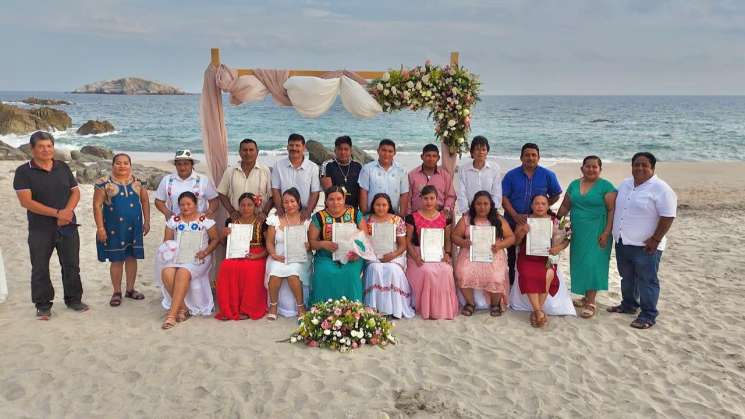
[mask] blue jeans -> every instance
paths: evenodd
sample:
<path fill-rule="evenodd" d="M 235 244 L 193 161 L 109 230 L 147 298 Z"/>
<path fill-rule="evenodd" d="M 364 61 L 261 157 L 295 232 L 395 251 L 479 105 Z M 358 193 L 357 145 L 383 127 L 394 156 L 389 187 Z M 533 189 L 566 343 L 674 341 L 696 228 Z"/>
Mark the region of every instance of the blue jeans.
<path fill-rule="evenodd" d="M 633 310 L 641 308 L 638 320 L 654 323 L 658 315 L 657 306 L 660 290 L 658 276 L 658 270 L 662 252 L 658 250 L 651 254 L 647 253 L 642 246 L 624 245 L 620 240 L 616 244 L 616 254 L 617 266 L 621 279 L 622 300 L 621 304 L 624 309 Z"/>

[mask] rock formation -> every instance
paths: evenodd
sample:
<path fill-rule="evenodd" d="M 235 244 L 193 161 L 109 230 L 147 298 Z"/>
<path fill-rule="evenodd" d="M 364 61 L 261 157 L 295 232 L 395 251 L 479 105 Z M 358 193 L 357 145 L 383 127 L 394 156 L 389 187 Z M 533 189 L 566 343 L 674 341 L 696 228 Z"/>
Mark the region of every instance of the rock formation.
<path fill-rule="evenodd" d="M 102 121 L 94 120 L 89 120 L 84 124 L 77 130 L 77 134 L 83 135 L 96 134 L 111 132 L 115 130 L 114 126 L 110 122 L 106 120 Z"/>
<path fill-rule="evenodd" d="M 24 99 L 20 102 L 32 105 L 45 105 L 49 106 L 60 105 L 71 105 L 71 103 L 63 100 L 45 99 L 33 97 L 28 98 Z"/>
<path fill-rule="evenodd" d="M 23 109 L 12 105 L 0 104 L 0 135 L 15 134 L 24 134 L 33 132 L 39 130 L 49 131 L 54 129 L 59 130 L 64 130 L 68 128 L 72 125 L 72 119 L 63 111 L 46 107 L 34 109 Z"/>
<path fill-rule="evenodd" d="M 90 84 L 85 85 L 73 91 L 72 93 L 87 93 L 110 94 L 141 95 L 182 95 L 187 93 L 175 87 L 139 78 L 122 78 L 116 80 L 100 81 Z"/>

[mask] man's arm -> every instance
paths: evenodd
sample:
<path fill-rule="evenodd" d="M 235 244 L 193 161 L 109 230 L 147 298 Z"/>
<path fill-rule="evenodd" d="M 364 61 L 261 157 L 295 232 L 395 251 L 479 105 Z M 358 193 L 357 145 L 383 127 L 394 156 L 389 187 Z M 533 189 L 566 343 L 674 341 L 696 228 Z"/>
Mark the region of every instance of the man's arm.
<path fill-rule="evenodd" d="M 511 203 L 507 197 L 502 197 L 502 205 L 505 211 L 505 214 L 507 214 L 518 224 L 526 224 L 526 217 L 519 214 L 515 211 Z"/>
<path fill-rule="evenodd" d="M 312 192 L 309 194 L 308 205 L 303 209 L 304 213 L 304 219 L 310 219 L 311 215 L 315 209 L 319 200 L 320 192 Z"/>
<path fill-rule="evenodd" d="M 655 252 L 659 244 L 671 227 L 675 217 L 660 217 L 654 233 L 645 242 L 645 251 L 650 254 Z"/>
<path fill-rule="evenodd" d="M 35 214 L 57 218 L 58 216 L 58 210 L 54 208 L 45 205 L 37 201 L 33 200 L 32 193 L 30 189 L 25 189 L 16 191 L 19 202 L 22 207 Z"/>
<path fill-rule="evenodd" d="M 274 188 L 272 188 L 272 199 L 275 204 L 276 204 L 277 214 L 280 216 L 284 215 L 284 210 L 282 206 L 281 193 L 280 189 Z"/>
<path fill-rule="evenodd" d="M 456 196 L 453 185 L 453 179 L 451 175 L 446 171 L 444 172 L 448 175 L 444 176 L 446 183 L 445 187 L 445 191 L 444 208 L 452 213 L 454 209 L 456 200 Z M 410 192 L 414 189 L 410 188 Z"/>
<path fill-rule="evenodd" d="M 209 203 L 208 208 L 205 214 L 208 218 L 212 218 L 219 208 L 220 202 L 219 198 L 217 197 L 208 200 Z"/>
<path fill-rule="evenodd" d="M 410 194 L 409 192 L 405 192 L 400 195 L 399 204 L 400 211 L 399 214 L 400 216 L 404 216 L 408 214 L 409 207 L 410 203 Z"/>
<path fill-rule="evenodd" d="M 155 198 L 154 203 L 155 207 L 163 214 L 166 220 L 167 220 L 174 214 L 166 207 L 165 201 Z"/>
<path fill-rule="evenodd" d="M 220 192 L 219 193 L 219 198 L 222 205 L 226 210 L 231 218 L 236 219 L 234 218 L 239 215 L 237 210 L 233 207 L 229 197 L 228 197 L 224 194 Z"/>
<path fill-rule="evenodd" d="M 367 205 L 368 197 L 368 192 L 365 188 L 360 188 L 359 191 L 359 203 L 360 211 L 365 214 L 368 212 L 368 203 Z"/>

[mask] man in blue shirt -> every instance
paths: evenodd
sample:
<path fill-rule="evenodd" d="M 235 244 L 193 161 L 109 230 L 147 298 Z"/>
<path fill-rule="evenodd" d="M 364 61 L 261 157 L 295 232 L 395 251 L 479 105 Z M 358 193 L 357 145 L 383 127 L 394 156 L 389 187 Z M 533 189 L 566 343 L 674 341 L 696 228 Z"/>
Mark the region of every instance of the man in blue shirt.
<path fill-rule="evenodd" d="M 525 224 L 527 217 L 531 211 L 530 207 L 533 197 L 537 195 L 549 196 L 549 205 L 556 203 L 560 197 L 562 190 L 555 173 L 539 165 L 540 156 L 539 147 L 533 143 L 527 143 L 522 146 L 520 159 L 523 164 L 507 172 L 502 180 L 502 203 L 507 221 L 514 230 L 517 225 Z M 508 248 L 508 260 L 510 284 L 514 284 L 516 253 L 516 248 L 513 246 Z"/>

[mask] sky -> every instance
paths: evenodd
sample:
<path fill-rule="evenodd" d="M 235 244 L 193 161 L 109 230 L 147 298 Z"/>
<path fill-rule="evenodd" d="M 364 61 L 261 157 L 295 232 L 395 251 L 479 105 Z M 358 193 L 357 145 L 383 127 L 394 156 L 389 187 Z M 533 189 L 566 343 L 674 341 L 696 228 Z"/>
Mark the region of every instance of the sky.
<path fill-rule="evenodd" d="M 192 92 L 201 91 L 202 77 L 212 47 L 220 47 L 223 63 L 236 68 L 266 68 L 378 70 L 423 64 L 428 58 L 435 64 L 448 64 L 450 51 L 459 51 L 462 65 L 481 77 L 483 94 L 518 95 L 548 94 L 567 95 L 612 94 L 745 95 L 745 0 L 456 0 L 299 1 L 93 0 L 0 0 L 0 91 L 69 91 L 93 81 L 135 76 L 171 84 Z"/>

